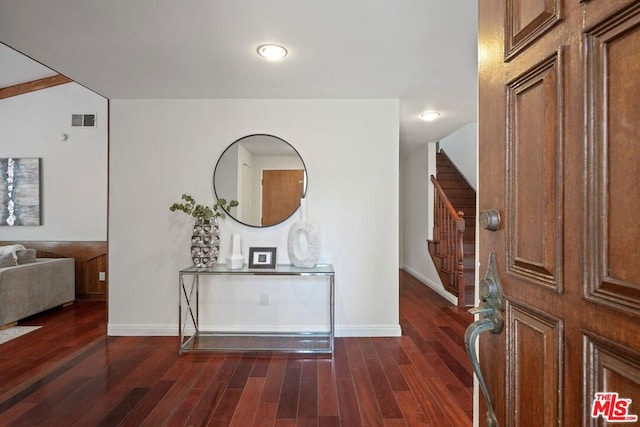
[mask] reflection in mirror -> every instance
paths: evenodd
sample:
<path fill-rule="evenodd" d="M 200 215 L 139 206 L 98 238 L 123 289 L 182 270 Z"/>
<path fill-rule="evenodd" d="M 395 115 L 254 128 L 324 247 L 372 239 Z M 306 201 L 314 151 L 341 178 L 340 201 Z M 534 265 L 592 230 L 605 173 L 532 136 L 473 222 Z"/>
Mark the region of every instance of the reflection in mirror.
<path fill-rule="evenodd" d="M 304 163 L 297 151 L 288 143 L 280 138 L 265 134 L 255 134 L 238 139 L 223 152 L 216 165 L 213 180 L 215 194 L 218 199 L 237 200 L 240 204 L 229 215 L 241 223 L 256 227 L 264 227 L 278 224 L 286 220 L 298 209 L 301 199 L 305 194 L 307 186 L 307 175 Z"/>

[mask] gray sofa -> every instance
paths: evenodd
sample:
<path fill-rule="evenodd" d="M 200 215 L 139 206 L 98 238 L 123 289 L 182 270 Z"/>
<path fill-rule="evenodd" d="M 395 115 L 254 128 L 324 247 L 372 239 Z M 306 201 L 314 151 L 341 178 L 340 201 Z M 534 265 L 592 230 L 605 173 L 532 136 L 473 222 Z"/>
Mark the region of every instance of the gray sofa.
<path fill-rule="evenodd" d="M 35 260 L 35 262 L 0 268 L 0 327 L 60 305 L 75 301 L 75 267 L 73 258 L 45 258 Z"/>

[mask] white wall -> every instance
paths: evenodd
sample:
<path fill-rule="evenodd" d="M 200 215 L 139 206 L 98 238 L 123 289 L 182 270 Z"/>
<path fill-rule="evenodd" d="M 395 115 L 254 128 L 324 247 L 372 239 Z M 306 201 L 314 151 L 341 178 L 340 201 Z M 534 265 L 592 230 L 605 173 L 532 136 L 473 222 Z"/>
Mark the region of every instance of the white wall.
<path fill-rule="evenodd" d="M 277 135 L 293 145 L 305 161 L 309 182 L 307 194 L 308 218 L 318 226 L 322 244 L 321 262 L 334 264 L 336 272 L 336 326 L 338 336 L 370 335 L 399 336 L 398 261 L 398 229 L 399 179 L 398 160 L 399 104 L 397 100 L 111 100 L 109 241 L 110 249 L 109 334 L 177 334 L 178 271 L 189 265 L 189 243 L 192 221 L 184 215 L 169 212 L 167 207 L 187 191 L 201 201 L 213 201 L 212 174 L 218 157 L 228 144 L 245 135 L 263 133 Z M 326 300 L 324 282 L 305 284 L 286 278 L 263 284 L 261 279 L 248 279 L 212 282 L 208 285 L 203 322 L 231 328 L 277 328 L 290 325 L 310 325 L 326 320 L 322 305 Z M 286 243 L 289 226 L 296 218 L 291 218 L 286 223 L 262 230 L 241 225 L 229 219 L 222 221 L 222 261 L 226 255 L 231 233 L 242 234 L 245 261 L 250 246 L 276 246 L 278 263 L 288 263 Z M 261 292 L 269 292 L 270 305 L 261 307 L 258 303 Z"/>
<path fill-rule="evenodd" d="M 440 140 L 440 148 L 445 151 L 447 155 L 461 172 L 472 187 L 477 190 L 477 123 L 470 123 L 459 129 L 455 132 Z"/>
<path fill-rule="evenodd" d="M 107 237 L 107 174 L 108 152 L 107 131 L 108 121 L 107 117 L 108 103 L 106 99 L 75 83 L 70 83 L 0 100 L 0 157 L 41 157 L 41 204 L 42 226 L 0 226 L 0 240 L 29 241 L 105 241 Z M 97 113 L 97 124 L 96 128 L 71 128 L 71 113 Z M 66 141 L 61 140 L 62 133 L 69 135 Z"/>
<path fill-rule="evenodd" d="M 429 165 L 432 160 L 429 154 L 434 152 L 432 144 L 425 144 L 411 150 L 402 160 L 402 173 L 403 198 L 401 211 L 403 215 L 403 254 L 402 265 L 404 269 L 435 290 L 453 304 L 457 304 L 457 299 L 445 290 L 430 255 L 428 251 L 427 242 L 430 236 L 429 228 L 433 226 L 429 220 L 433 207 L 433 194 L 430 190 Z"/>

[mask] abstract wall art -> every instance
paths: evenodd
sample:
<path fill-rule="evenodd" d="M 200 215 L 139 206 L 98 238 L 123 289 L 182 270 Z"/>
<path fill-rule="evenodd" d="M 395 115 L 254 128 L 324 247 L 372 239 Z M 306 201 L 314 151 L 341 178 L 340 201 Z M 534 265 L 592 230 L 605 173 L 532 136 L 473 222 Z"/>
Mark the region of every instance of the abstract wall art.
<path fill-rule="evenodd" d="M 40 158 L 0 158 L 0 225 L 7 226 L 29 226 L 40 225 L 41 221 L 40 202 Z"/>

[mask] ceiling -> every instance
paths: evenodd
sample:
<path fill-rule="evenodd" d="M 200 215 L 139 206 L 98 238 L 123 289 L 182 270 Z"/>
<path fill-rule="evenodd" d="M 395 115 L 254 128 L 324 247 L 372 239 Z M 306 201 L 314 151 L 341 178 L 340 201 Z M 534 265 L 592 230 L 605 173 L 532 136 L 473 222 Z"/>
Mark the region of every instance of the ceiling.
<path fill-rule="evenodd" d="M 54 1 L 22 0 L 0 0 L 0 41 L 7 46 L 0 46 L 0 87 L 44 77 L 50 73 L 43 64 L 109 99 L 198 98 L 310 98 L 338 98 L 342 99 L 395 98 L 400 99 L 400 142 L 402 151 L 440 139 L 468 123 L 476 121 L 477 29 L 477 6 L 474 0 L 227 0 L 58 0 Z M 257 45 L 270 42 L 287 46 L 290 54 L 281 62 L 267 62 L 256 54 Z M 424 110 L 440 110 L 441 118 L 433 122 L 424 122 L 417 117 Z M 26 55 L 37 62 L 22 57 L 16 51 Z"/>

